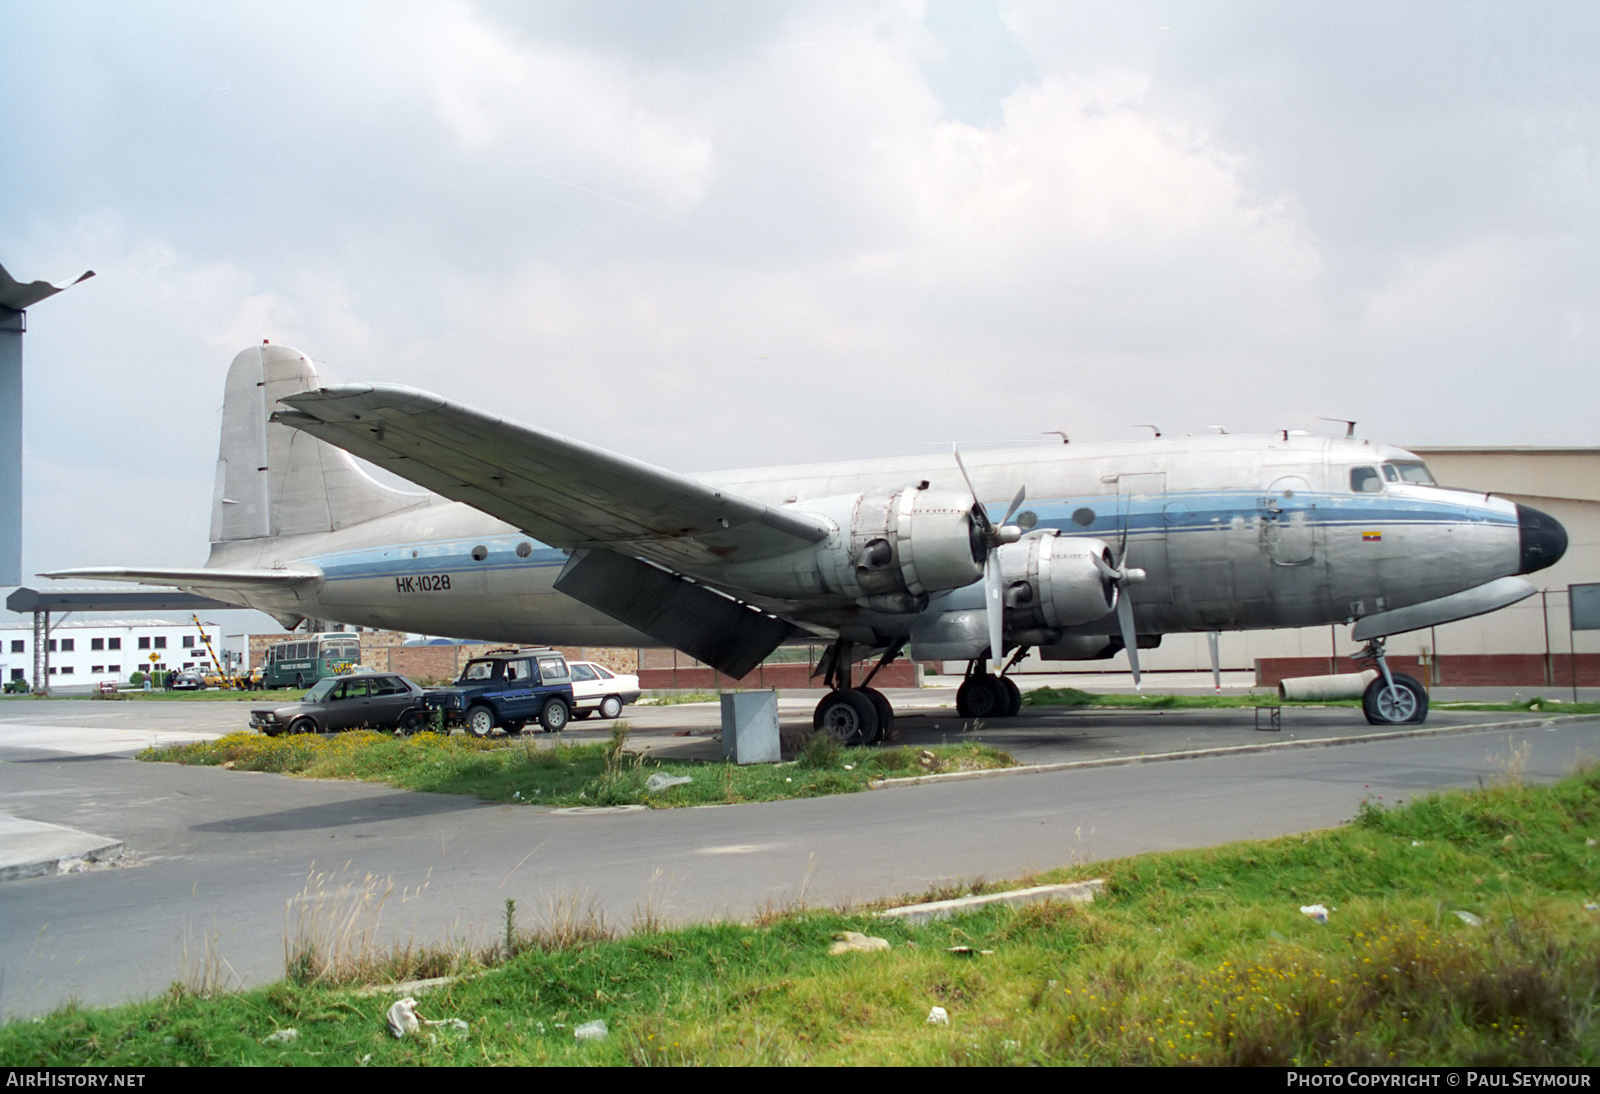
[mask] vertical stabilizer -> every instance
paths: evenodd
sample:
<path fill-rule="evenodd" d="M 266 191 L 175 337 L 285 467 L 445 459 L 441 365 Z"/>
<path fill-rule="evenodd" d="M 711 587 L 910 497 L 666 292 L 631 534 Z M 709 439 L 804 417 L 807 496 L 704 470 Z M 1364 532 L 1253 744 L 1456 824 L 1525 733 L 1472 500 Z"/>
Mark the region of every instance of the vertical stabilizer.
<path fill-rule="evenodd" d="M 429 495 L 398 491 L 376 482 L 360 468 L 349 454 L 288 426 L 267 420 L 280 397 L 320 386 L 315 364 L 303 354 L 290 348 L 265 344 L 244 350 L 233 359 L 226 382 L 210 537 L 213 543 L 273 536 L 328 532 L 424 502 Z"/>

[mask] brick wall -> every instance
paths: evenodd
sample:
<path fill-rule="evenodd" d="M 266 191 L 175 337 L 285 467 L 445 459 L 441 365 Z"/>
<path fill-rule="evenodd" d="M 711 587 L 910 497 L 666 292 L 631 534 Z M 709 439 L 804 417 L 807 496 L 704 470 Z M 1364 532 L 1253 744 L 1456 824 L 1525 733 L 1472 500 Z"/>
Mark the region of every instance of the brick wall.
<path fill-rule="evenodd" d="M 1582 652 L 1574 657 L 1568 654 L 1550 654 L 1548 666 L 1542 654 L 1442 655 L 1435 657 L 1431 669 L 1416 657 L 1392 657 L 1388 659 L 1391 669 L 1411 676 L 1429 686 L 1502 686 L 1533 687 L 1600 686 L 1600 654 Z M 1354 672 L 1366 666 L 1347 658 L 1265 658 L 1256 660 L 1256 685 L 1260 687 L 1275 686 L 1284 678 Z"/>
<path fill-rule="evenodd" d="M 800 662 L 762 665 L 742 679 L 735 679 L 701 664 L 688 664 L 675 668 L 641 668 L 638 673 L 644 690 L 688 689 L 704 691 L 775 688 L 798 689 L 823 687 L 821 679 L 811 677 L 812 665 Z M 880 671 L 873 679 L 873 687 L 919 687 L 916 664 L 905 660 L 898 660 Z M 865 674 L 858 670 L 857 681 Z"/>

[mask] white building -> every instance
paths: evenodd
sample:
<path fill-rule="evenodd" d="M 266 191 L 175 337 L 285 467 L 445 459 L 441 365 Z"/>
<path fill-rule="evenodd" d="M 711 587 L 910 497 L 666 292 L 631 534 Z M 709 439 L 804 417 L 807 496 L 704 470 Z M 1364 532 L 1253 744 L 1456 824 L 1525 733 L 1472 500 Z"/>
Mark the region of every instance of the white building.
<path fill-rule="evenodd" d="M 52 624 L 47 641 L 48 670 L 47 687 L 90 686 L 109 680 L 125 685 L 134 671 L 173 671 L 208 667 L 211 659 L 194 623 L 159 620 L 70 620 Z M 0 679 L 32 681 L 34 669 L 34 631 L 30 622 L 0 622 Z M 218 656 L 225 658 L 220 624 L 201 623 Z"/>

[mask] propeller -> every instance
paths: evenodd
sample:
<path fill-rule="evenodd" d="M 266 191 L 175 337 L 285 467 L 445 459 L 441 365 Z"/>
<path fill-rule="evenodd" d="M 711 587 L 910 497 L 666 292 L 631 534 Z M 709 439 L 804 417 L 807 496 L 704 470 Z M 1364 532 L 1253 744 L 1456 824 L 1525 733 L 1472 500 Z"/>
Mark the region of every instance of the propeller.
<path fill-rule="evenodd" d="M 1096 556 L 1095 563 L 1100 572 L 1117 587 L 1116 611 L 1120 634 L 1127 652 L 1131 671 L 1136 687 L 1142 690 L 1141 673 L 1138 657 L 1137 632 L 1134 619 L 1131 598 L 1127 595 L 1126 586 L 1143 582 L 1147 576 L 1144 570 L 1127 566 L 1126 561 L 1127 548 L 1125 539 L 1122 548 L 1121 565 L 1113 565 L 1106 557 Z"/>
<path fill-rule="evenodd" d="M 1003 587 L 998 552 L 999 546 L 1019 541 L 1023 529 L 1009 523 L 1026 499 L 1026 487 L 1020 487 L 999 523 L 993 523 L 979 500 L 957 446 L 953 446 L 954 457 L 973 500 L 972 516 L 975 528 L 984 543 L 984 561 L 985 611 L 990 644 L 990 659 L 996 674 L 1001 673 L 1003 654 Z"/>

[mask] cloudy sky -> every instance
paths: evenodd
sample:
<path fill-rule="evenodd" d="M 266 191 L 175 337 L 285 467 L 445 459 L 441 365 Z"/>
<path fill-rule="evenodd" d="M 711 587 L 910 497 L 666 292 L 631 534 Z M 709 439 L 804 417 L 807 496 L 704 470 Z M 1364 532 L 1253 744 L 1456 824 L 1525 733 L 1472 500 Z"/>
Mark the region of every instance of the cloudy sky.
<path fill-rule="evenodd" d="M 1405 443 L 1593 443 L 1600 370 L 1600 8 L 1588 3 L 820 2 L 194 2 L 11 0 L 0 55 L 8 118 L 0 164 L 0 262 L 22 280 L 99 276 L 31 310 L 26 348 L 25 571 L 95 564 L 195 565 L 203 562 L 223 375 L 234 353 L 265 338 L 304 350 L 338 379 L 404 382 L 682 470 L 904 453 L 1070 432 L 1075 439 L 1137 435 L 1144 421 L 1178 432 L 1320 428 L 1316 415 L 1357 418 L 1363 435 Z"/>

